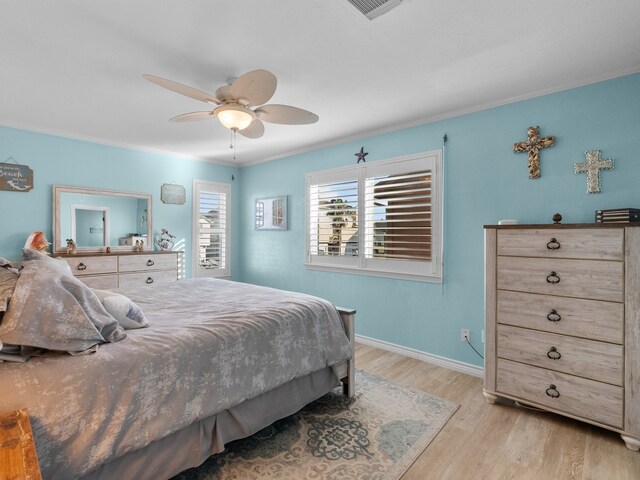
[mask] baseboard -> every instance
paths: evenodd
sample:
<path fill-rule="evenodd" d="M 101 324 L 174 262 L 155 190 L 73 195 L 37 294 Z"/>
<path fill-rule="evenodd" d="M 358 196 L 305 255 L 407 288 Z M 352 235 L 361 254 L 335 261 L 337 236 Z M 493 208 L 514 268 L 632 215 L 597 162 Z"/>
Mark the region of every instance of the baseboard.
<path fill-rule="evenodd" d="M 359 343 L 413 358 L 427 363 L 436 365 L 473 376 L 483 378 L 484 374 L 484 369 L 478 366 L 463 362 L 432 354 L 418 350 L 356 334 L 355 341 Z"/>

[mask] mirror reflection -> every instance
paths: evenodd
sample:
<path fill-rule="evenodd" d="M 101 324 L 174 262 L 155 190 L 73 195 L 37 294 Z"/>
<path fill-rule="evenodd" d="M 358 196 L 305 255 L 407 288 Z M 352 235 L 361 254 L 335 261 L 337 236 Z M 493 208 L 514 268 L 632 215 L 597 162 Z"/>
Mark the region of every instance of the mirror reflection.
<path fill-rule="evenodd" d="M 54 188 L 56 223 L 54 232 L 56 251 L 65 250 L 67 239 L 74 239 L 78 249 L 98 251 L 108 246 L 117 249 L 128 249 L 135 245 L 136 240 L 143 241 L 146 249 L 152 247 L 148 242 L 151 227 L 149 221 L 150 195 L 107 191 L 55 186 Z"/>

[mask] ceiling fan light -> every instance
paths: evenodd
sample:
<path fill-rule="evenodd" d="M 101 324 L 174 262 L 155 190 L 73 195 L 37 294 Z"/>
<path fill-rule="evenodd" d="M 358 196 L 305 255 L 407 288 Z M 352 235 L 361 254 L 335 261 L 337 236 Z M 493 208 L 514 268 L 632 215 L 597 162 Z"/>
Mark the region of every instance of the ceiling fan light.
<path fill-rule="evenodd" d="M 242 130 L 248 127 L 254 119 L 255 115 L 253 115 L 242 106 L 225 105 L 220 107 L 214 112 L 222 124 L 227 128 L 234 130 Z"/>

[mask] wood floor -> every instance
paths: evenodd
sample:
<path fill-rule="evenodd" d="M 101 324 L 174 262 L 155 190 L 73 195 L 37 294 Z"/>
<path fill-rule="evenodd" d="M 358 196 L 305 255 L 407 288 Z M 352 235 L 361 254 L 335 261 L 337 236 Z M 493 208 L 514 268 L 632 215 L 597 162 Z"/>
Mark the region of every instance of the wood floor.
<path fill-rule="evenodd" d="M 481 379 L 368 346 L 356 344 L 356 367 L 381 376 L 410 388 L 424 391 L 460 404 L 460 408 L 448 423 L 405 474 L 401 480 L 529 479 L 542 480 L 551 479 L 640 480 L 640 453 L 627 449 L 618 434 L 557 415 L 530 410 L 516 406 L 511 402 L 490 405 L 483 399 Z"/>

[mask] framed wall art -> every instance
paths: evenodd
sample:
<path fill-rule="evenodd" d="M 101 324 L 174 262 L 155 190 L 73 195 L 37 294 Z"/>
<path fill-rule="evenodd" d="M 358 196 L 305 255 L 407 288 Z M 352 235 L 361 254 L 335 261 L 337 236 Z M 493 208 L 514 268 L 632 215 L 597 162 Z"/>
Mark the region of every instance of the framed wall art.
<path fill-rule="evenodd" d="M 282 196 L 259 198 L 255 200 L 254 219 L 255 230 L 287 230 L 287 195 Z"/>

